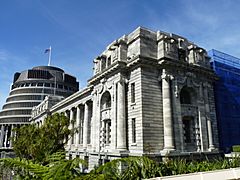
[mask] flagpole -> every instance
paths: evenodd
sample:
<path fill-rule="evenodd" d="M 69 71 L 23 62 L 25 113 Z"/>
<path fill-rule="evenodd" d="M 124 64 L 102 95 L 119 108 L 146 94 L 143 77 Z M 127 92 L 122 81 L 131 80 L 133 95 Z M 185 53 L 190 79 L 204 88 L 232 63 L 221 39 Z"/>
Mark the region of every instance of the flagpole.
<path fill-rule="evenodd" d="M 49 57 L 48 62 L 48 66 L 50 66 L 51 60 L 51 47 L 50 45 L 49 52 Z"/>

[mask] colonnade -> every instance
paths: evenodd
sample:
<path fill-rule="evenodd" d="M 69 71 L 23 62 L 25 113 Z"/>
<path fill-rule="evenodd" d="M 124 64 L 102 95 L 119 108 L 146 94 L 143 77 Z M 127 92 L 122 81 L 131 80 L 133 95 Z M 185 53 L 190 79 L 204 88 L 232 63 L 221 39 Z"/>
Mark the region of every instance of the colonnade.
<path fill-rule="evenodd" d="M 71 123 L 70 125 L 70 129 L 77 129 L 77 132 L 68 141 L 68 150 L 73 149 L 76 147 L 84 150 L 88 149 L 99 151 L 104 150 L 100 147 L 107 145 L 112 149 L 119 151 L 123 151 L 127 150 L 127 135 L 126 104 L 125 100 L 126 96 L 125 87 L 126 83 L 124 78 L 121 77 L 117 82 L 115 82 L 114 88 L 115 90 L 110 93 L 112 105 L 109 110 L 109 119 L 103 119 L 103 113 L 106 111 L 102 112 L 101 107 L 101 101 L 102 95 L 107 91 L 103 91 L 100 93 L 96 93 L 96 92 L 92 94 L 92 99 L 86 101 L 74 106 L 64 110 L 66 116 L 69 117 Z M 104 126 L 104 122 L 107 120 L 112 124 L 111 127 L 113 129 L 107 129 L 103 132 Z M 109 138 L 111 135 L 111 140 L 109 142 L 103 138 L 106 134 L 102 134 L 105 133 L 109 133 Z"/>
<path fill-rule="evenodd" d="M 1 124 L 0 127 L 0 148 L 11 148 L 12 146 L 12 142 L 11 138 L 14 137 L 14 133 L 13 128 L 19 127 L 21 125 L 15 124 Z"/>
<path fill-rule="evenodd" d="M 87 101 L 86 103 L 82 104 L 76 106 L 71 108 L 72 109 L 65 110 L 65 114 L 70 120 L 70 129 L 75 129 L 76 132 L 75 132 L 73 136 L 69 138 L 68 143 L 69 149 L 71 145 L 75 145 L 76 146 L 80 145 L 84 148 L 82 149 L 87 149 L 87 145 L 91 143 L 91 124 L 93 111 L 92 108 L 92 101 Z"/>

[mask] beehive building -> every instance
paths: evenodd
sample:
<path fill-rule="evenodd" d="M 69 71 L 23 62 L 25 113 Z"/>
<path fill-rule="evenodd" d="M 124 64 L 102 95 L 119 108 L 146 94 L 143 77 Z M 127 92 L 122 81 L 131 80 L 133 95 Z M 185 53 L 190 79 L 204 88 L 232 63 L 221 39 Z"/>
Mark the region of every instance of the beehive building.
<path fill-rule="evenodd" d="M 59 96 L 59 98 L 65 98 L 77 91 L 78 91 L 78 83 L 75 77 L 65 73 L 62 69 L 56 67 L 48 66 L 40 66 L 18 73 L 20 72 L 15 73 L 13 81 L 9 95 L 6 100 L 6 102 L 3 106 L 2 110 L 0 113 L 0 148 L 4 150 L 11 149 L 11 143 L 10 139 L 13 135 L 12 128 L 19 126 L 23 124 L 28 124 L 31 116 L 31 112 L 33 107 L 38 105 L 44 100 L 46 96 L 51 95 Z"/>

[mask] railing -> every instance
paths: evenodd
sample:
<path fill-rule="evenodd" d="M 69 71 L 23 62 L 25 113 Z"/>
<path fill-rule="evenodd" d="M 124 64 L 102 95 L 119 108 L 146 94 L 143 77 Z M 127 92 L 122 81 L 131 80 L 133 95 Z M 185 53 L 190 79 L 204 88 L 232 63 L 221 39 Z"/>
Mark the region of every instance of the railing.
<path fill-rule="evenodd" d="M 110 119 L 111 119 L 111 108 L 108 108 L 101 110 L 101 120 Z"/>
<path fill-rule="evenodd" d="M 198 111 L 197 112 L 198 108 L 198 107 L 194 105 L 190 104 L 181 104 L 181 109 L 182 115 L 186 116 L 190 115 L 189 116 L 197 115 Z"/>

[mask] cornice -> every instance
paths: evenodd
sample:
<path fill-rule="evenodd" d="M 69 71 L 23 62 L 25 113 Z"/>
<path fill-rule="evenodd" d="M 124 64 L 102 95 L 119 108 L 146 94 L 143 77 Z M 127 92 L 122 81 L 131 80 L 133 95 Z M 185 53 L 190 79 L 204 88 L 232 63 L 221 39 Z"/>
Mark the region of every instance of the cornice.
<path fill-rule="evenodd" d="M 212 69 L 195 64 L 190 64 L 186 62 L 174 60 L 172 59 L 159 59 L 157 63 L 163 67 L 172 68 L 172 69 L 176 69 L 180 68 L 184 70 L 189 70 L 193 72 L 201 74 L 208 77 L 208 78 L 213 80 L 215 81 L 219 79 Z"/>
<path fill-rule="evenodd" d="M 114 63 L 109 67 L 100 73 L 97 74 L 90 79 L 88 81 L 89 84 L 93 84 L 97 81 L 98 81 L 103 78 L 111 74 L 115 71 L 116 72 L 120 71 L 120 70 L 125 68 L 126 66 L 126 62 L 124 61 L 117 61 Z"/>
<path fill-rule="evenodd" d="M 90 86 L 88 86 L 82 90 L 75 93 L 63 100 L 58 103 L 50 108 L 50 112 L 58 111 L 56 110 L 60 108 L 63 106 L 65 106 L 69 104 L 73 101 L 82 96 L 90 92 L 91 90 L 92 92 L 92 87 Z"/>

